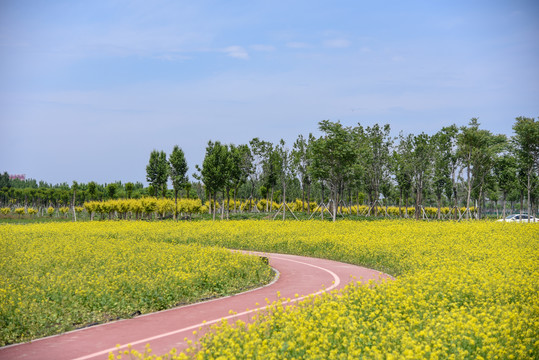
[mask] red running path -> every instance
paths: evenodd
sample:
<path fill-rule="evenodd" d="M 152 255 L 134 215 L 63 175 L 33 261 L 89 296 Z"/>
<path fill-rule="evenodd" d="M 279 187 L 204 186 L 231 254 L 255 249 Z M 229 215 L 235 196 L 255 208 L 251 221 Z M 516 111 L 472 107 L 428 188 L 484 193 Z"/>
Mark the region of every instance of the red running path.
<path fill-rule="evenodd" d="M 109 352 L 116 352 L 118 343 L 123 351 L 130 343 L 133 349 L 143 352 L 146 344 L 150 343 L 153 354 L 165 354 L 174 347 L 180 350 L 188 347 L 185 339 L 194 340 L 210 327 L 209 326 L 227 318 L 230 323 L 239 320 L 248 321 L 256 311 L 267 307 L 267 303 L 275 301 L 280 297 L 294 302 L 311 295 L 342 288 L 350 282 L 389 279 L 390 276 L 371 269 L 329 260 L 281 254 L 255 253 L 254 254 L 268 257 L 270 265 L 278 272 L 278 277 L 270 285 L 244 293 L 140 316 L 134 318 L 107 323 L 33 341 L 0 348 L 0 360 L 32 359 L 79 360 L 108 359 Z M 197 335 L 192 334 L 196 329 Z"/>

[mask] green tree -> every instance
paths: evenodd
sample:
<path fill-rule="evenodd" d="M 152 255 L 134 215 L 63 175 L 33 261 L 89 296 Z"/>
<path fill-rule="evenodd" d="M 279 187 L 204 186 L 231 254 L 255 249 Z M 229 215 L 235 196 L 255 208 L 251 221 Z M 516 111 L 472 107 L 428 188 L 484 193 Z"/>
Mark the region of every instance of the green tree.
<path fill-rule="evenodd" d="M 283 221 L 286 217 L 286 206 L 287 208 L 286 199 L 287 181 L 294 176 L 294 170 L 292 164 L 292 158 L 290 154 L 290 150 L 286 146 L 285 142 L 282 138 L 279 144 L 276 148 L 276 151 L 279 157 L 280 161 L 280 167 L 279 165 L 280 173 L 280 177 L 282 185 L 282 201 Z"/>
<path fill-rule="evenodd" d="M 488 174 L 492 171 L 496 158 L 505 145 L 506 140 L 503 135 L 494 135 L 488 130 L 479 129 L 479 123 L 477 118 L 472 118 L 468 127 L 462 127 L 460 132 L 457 137 L 458 154 L 466 170 L 467 199 L 466 202 L 466 219 L 469 219 L 469 212 L 472 193 L 474 190 L 478 193 L 477 198 L 481 200 Z M 482 216 L 479 210 L 478 215 Z"/>
<path fill-rule="evenodd" d="M 116 195 L 118 188 L 117 184 L 115 183 L 111 183 L 106 186 L 106 194 L 109 199 L 114 199 Z"/>
<path fill-rule="evenodd" d="M 479 151 L 479 124 L 477 118 L 472 118 L 468 127 L 461 127 L 461 131 L 458 136 L 458 155 L 462 162 L 467 174 L 466 180 L 467 188 L 466 213 L 466 218 L 469 219 L 469 212 L 472 188 L 472 173 L 473 159 L 475 152 Z"/>
<path fill-rule="evenodd" d="M 216 210 L 216 195 L 218 191 L 223 191 L 224 189 L 227 178 L 227 173 L 226 169 L 227 163 L 228 151 L 226 146 L 217 141 L 214 143 L 210 140 L 207 146 L 204 160 L 201 168 L 197 165 L 196 167 L 200 174 L 201 175 L 195 175 L 195 178 L 200 179 L 204 184 L 209 194 L 210 200 L 210 205 L 212 200 L 214 201 L 213 210 L 213 220 L 215 220 Z"/>
<path fill-rule="evenodd" d="M 310 147 L 314 139 L 314 135 L 310 134 L 306 140 L 303 135 L 299 135 L 295 142 L 291 153 L 292 165 L 295 169 L 295 172 L 298 176 L 301 184 L 302 194 L 302 210 L 305 211 L 305 194 L 307 191 L 307 211 L 310 216 L 310 209 L 309 202 L 310 204 L 311 181 L 312 181 L 309 169 L 311 165 Z"/>
<path fill-rule="evenodd" d="M 376 123 L 373 127 L 368 127 L 364 130 L 360 124 L 357 130 L 359 136 L 366 143 L 360 155 L 364 164 L 364 183 L 372 207 L 379 198 L 381 184 L 389 181 L 390 161 L 390 157 L 393 140 L 390 136 L 390 126 L 387 124 L 381 127 Z"/>
<path fill-rule="evenodd" d="M 183 150 L 179 146 L 175 145 L 171 154 L 168 161 L 170 167 L 169 171 L 172 182 L 174 193 L 175 201 L 174 220 L 178 219 L 177 218 L 177 203 L 178 193 L 181 189 L 185 187 L 188 182 L 188 177 L 187 175 L 188 167 Z"/>
<path fill-rule="evenodd" d="M 263 173 L 263 183 L 265 187 L 271 190 L 268 194 L 266 209 L 266 211 L 271 211 L 271 205 L 274 198 L 274 193 L 276 184 L 277 185 L 279 177 L 281 163 L 279 155 L 275 148 L 270 144 L 265 155 L 264 161 L 262 165 Z"/>
<path fill-rule="evenodd" d="M 6 188 L 10 188 L 11 186 L 9 175 L 7 172 L 4 172 L 4 173 L 0 175 L 0 189 Z"/>
<path fill-rule="evenodd" d="M 97 194 L 97 186 L 96 182 L 92 181 L 88 183 L 88 193 L 89 195 L 91 200 L 96 200 Z"/>
<path fill-rule="evenodd" d="M 399 143 L 396 149 L 393 153 L 393 170 L 398 189 L 400 194 L 399 199 L 399 215 L 401 211 L 400 208 L 402 203 L 402 199 L 404 199 L 404 209 L 405 217 L 408 218 L 408 199 L 409 199 L 412 186 L 413 169 L 411 157 L 413 153 L 413 135 L 404 136 L 402 131 L 399 136 Z"/>
<path fill-rule="evenodd" d="M 73 194 L 72 203 L 73 221 L 76 222 L 76 213 L 75 209 L 76 201 L 76 195 L 78 188 L 79 184 L 75 181 L 73 181 L 72 186 L 72 190 Z"/>
<path fill-rule="evenodd" d="M 505 147 L 507 143 L 507 139 L 505 135 L 495 135 L 488 131 L 483 129 L 483 138 L 482 151 L 477 152 L 474 161 L 473 169 L 474 187 L 474 192 L 478 205 L 478 217 L 482 218 L 483 207 L 485 192 L 488 192 L 490 180 L 493 176 L 493 170 L 498 157 Z"/>
<path fill-rule="evenodd" d="M 348 127 L 344 127 L 339 122 L 335 123 L 328 120 L 319 121 L 319 128 L 325 135 L 313 141 L 312 154 L 313 158 L 311 168 L 313 175 L 317 178 L 327 182 L 330 188 L 333 208 L 332 217 L 335 222 L 336 216 L 339 197 L 339 191 L 344 182 L 351 173 L 352 168 L 356 159 L 356 152 L 353 143 L 352 129 Z"/>
<path fill-rule="evenodd" d="M 153 150 L 150 155 L 149 163 L 146 168 L 147 175 L 146 179 L 150 184 L 153 188 L 154 196 L 157 197 L 160 192 L 166 191 L 166 185 L 168 177 L 169 166 L 167 161 L 166 154 L 164 151 Z"/>
<path fill-rule="evenodd" d="M 251 184 L 251 188 L 250 193 L 251 193 L 250 200 L 251 201 L 250 208 L 252 208 L 252 200 L 255 196 L 255 189 L 258 185 L 259 187 L 260 194 L 262 198 L 268 198 L 268 192 L 266 191 L 262 192 L 262 188 L 267 189 L 262 183 L 265 175 L 264 172 L 265 164 L 268 160 L 270 151 L 273 149 L 273 145 L 269 142 L 261 140 L 258 138 L 254 138 L 249 142 L 250 150 L 251 148 L 253 170 L 250 175 Z"/>
<path fill-rule="evenodd" d="M 416 193 L 415 208 L 415 217 L 417 221 L 421 215 L 421 211 L 423 200 L 423 193 L 425 185 L 430 174 L 432 164 L 433 152 L 430 137 L 426 134 L 422 133 L 413 137 L 412 167 L 412 182 Z"/>
<path fill-rule="evenodd" d="M 453 147 L 454 141 L 453 128 L 449 127 L 450 128 L 443 128 L 434 135 L 432 139 L 433 153 L 434 158 L 433 165 L 433 182 L 434 192 L 436 196 L 438 209 L 437 212 L 438 219 L 441 218 L 441 204 L 443 194 L 449 194 L 448 199 L 452 193 L 452 183 L 451 179 L 452 171 Z"/>
<path fill-rule="evenodd" d="M 128 182 L 125 184 L 125 188 L 128 199 L 130 199 L 132 196 L 134 189 L 135 186 L 134 185 L 132 182 Z"/>
<path fill-rule="evenodd" d="M 248 145 L 244 144 L 238 146 L 230 145 L 229 152 L 230 150 L 230 178 L 229 180 L 234 193 L 234 212 L 236 212 L 236 204 L 238 189 L 247 182 L 247 180 L 253 171 L 253 157 Z"/>
<path fill-rule="evenodd" d="M 533 118 L 521 117 L 517 117 L 514 126 L 513 124 L 514 135 L 512 138 L 512 142 L 514 146 L 514 150 L 519 167 L 523 176 L 519 178 L 524 178 L 527 180 L 521 182 L 527 190 L 527 198 L 528 214 L 532 215 L 532 194 L 534 190 L 535 183 L 533 179 L 538 176 L 539 164 L 539 121 L 537 121 Z"/>

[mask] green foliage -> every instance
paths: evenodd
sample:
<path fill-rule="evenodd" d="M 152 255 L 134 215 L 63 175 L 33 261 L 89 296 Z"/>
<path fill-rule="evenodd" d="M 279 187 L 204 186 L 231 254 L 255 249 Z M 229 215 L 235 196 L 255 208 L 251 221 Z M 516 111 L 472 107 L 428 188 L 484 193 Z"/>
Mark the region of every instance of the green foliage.
<path fill-rule="evenodd" d="M 106 193 L 108 198 L 110 199 L 114 199 L 116 195 L 117 191 L 117 186 L 115 183 L 111 183 L 106 186 Z"/>
<path fill-rule="evenodd" d="M 324 120 L 319 123 L 319 129 L 325 134 L 312 142 L 312 162 L 310 170 L 314 177 L 329 184 L 332 191 L 333 204 L 336 206 L 338 199 L 338 191 L 352 171 L 352 168 L 357 158 L 356 150 L 353 145 L 352 129 L 348 127 L 343 127 L 340 122 L 334 123 L 328 120 Z M 333 219 L 335 222 L 337 212 L 333 211 Z"/>
<path fill-rule="evenodd" d="M 176 199 L 178 193 L 181 189 L 185 187 L 188 182 L 188 177 L 187 175 L 188 167 L 183 150 L 179 146 L 175 145 L 171 154 L 168 161 L 170 167 L 169 172 L 173 187 Z"/>
<path fill-rule="evenodd" d="M 163 191 L 163 188 L 166 188 L 166 183 L 168 178 L 169 170 L 169 166 L 167 161 L 165 152 L 161 151 L 153 150 L 150 155 L 149 163 L 146 168 L 146 172 L 147 174 L 146 179 L 153 187 L 153 195 L 157 197 L 159 193 Z"/>
<path fill-rule="evenodd" d="M 132 197 L 132 195 L 134 188 L 134 184 L 131 182 L 127 182 L 125 185 L 126 192 L 127 196 L 128 199 Z"/>

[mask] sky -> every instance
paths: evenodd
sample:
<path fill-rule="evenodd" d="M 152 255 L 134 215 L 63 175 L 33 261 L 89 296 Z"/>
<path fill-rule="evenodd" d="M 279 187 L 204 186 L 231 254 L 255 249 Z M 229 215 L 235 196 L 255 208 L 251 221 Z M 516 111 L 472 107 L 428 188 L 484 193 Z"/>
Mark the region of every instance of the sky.
<path fill-rule="evenodd" d="M 146 183 L 146 168 L 152 149 L 170 153 L 176 144 L 184 150 L 191 176 L 202 162 L 208 140 L 245 145 L 254 137 L 277 143 L 282 137 L 290 148 L 299 134 L 320 136 L 317 122 L 327 119 L 340 122 L 345 126 L 389 124 L 393 134 L 433 134 L 448 125 L 466 126 L 472 117 L 478 117 L 482 128 L 510 136 L 516 116 L 539 117 L 539 1 L 508 1 L 412 1 L 286 1 L 80 0 L 1 0 L 0 5 L 0 170 L 52 183 L 132 181 Z"/>

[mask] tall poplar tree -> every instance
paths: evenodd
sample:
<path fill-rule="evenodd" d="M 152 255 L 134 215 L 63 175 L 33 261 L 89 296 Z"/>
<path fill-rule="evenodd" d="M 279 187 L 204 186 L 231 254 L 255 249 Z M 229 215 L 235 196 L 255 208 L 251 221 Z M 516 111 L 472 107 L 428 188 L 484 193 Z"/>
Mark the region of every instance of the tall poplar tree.
<path fill-rule="evenodd" d="M 177 218 L 177 205 L 178 193 L 188 182 L 188 177 L 187 175 L 188 167 L 183 150 L 177 145 L 175 145 L 172 152 L 169 157 L 168 164 L 169 162 L 169 171 L 172 182 L 174 193 L 175 199 L 174 220 L 178 219 Z"/>
<path fill-rule="evenodd" d="M 169 166 L 167 160 L 166 153 L 162 151 L 153 150 L 150 155 L 149 163 L 146 168 L 147 175 L 146 179 L 152 186 L 155 197 L 166 188 L 166 184 L 168 177 Z"/>
<path fill-rule="evenodd" d="M 498 158 L 494 166 L 494 172 L 498 185 L 502 192 L 502 217 L 505 222 L 506 212 L 506 205 L 507 195 L 516 188 L 517 176 L 517 166 L 516 159 L 511 155 L 506 153 Z"/>
<path fill-rule="evenodd" d="M 361 133 L 366 145 L 365 150 L 361 155 L 363 159 L 365 167 L 364 178 L 364 182 L 369 198 L 372 207 L 379 198 L 381 183 L 389 181 L 390 161 L 391 148 L 393 144 L 393 140 L 390 136 L 390 126 L 387 124 L 382 127 L 376 124 L 371 127 L 367 127 L 364 131 L 360 125 L 358 131 Z"/>
<path fill-rule="evenodd" d="M 535 121 L 534 118 L 518 117 L 513 127 L 515 134 L 512 139 L 518 164 L 526 180 L 520 182 L 525 186 L 527 193 L 528 214 L 532 216 L 532 193 L 534 189 L 535 181 L 534 183 L 533 178 L 538 176 L 539 164 L 539 121 Z"/>
<path fill-rule="evenodd" d="M 417 221 L 421 214 L 423 199 L 423 191 L 431 170 L 433 154 L 430 137 L 423 133 L 413 137 L 412 168 L 412 181 L 416 193 L 415 208 L 415 217 Z"/>
<path fill-rule="evenodd" d="M 406 219 L 408 216 L 408 202 L 412 185 L 413 167 L 411 158 L 413 153 L 413 135 L 411 134 L 405 136 L 402 132 L 399 136 L 399 143 L 393 153 L 393 170 L 400 194 L 399 207 L 399 215 L 401 211 L 400 209 L 402 202 L 403 197 L 404 199 L 404 212 Z"/>
<path fill-rule="evenodd" d="M 293 146 L 293 149 L 291 153 L 292 160 L 292 164 L 296 171 L 294 172 L 298 175 L 302 189 L 302 210 L 304 210 L 306 200 L 305 195 L 307 190 L 307 211 L 310 216 L 310 199 L 311 175 L 308 171 L 312 161 L 309 153 L 311 144 L 314 140 L 314 137 L 311 133 L 306 140 L 303 135 L 299 135 Z"/>
<path fill-rule="evenodd" d="M 433 180 L 434 192 L 436 196 L 438 209 L 436 214 L 439 220 L 441 217 L 441 206 L 442 196 L 445 192 L 449 200 L 452 193 L 452 182 L 451 178 L 452 174 L 452 164 L 454 148 L 454 136 L 456 128 L 448 127 L 437 132 L 432 138 L 433 153 L 434 157 L 433 166 Z"/>
<path fill-rule="evenodd" d="M 225 186 L 227 179 L 227 165 L 228 149 L 218 141 L 215 142 L 209 141 L 207 146 L 204 160 L 201 169 L 197 164 L 196 168 L 200 172 L 200 176 L 195 176 L 203 182 L 209 194 L 210 200 L 210 206 L 212 200 L 214 201 L 213 208 L 213 220 L 215 220 L 216 212 L 216 195 L 218 191 L 224 191 Z"/>

